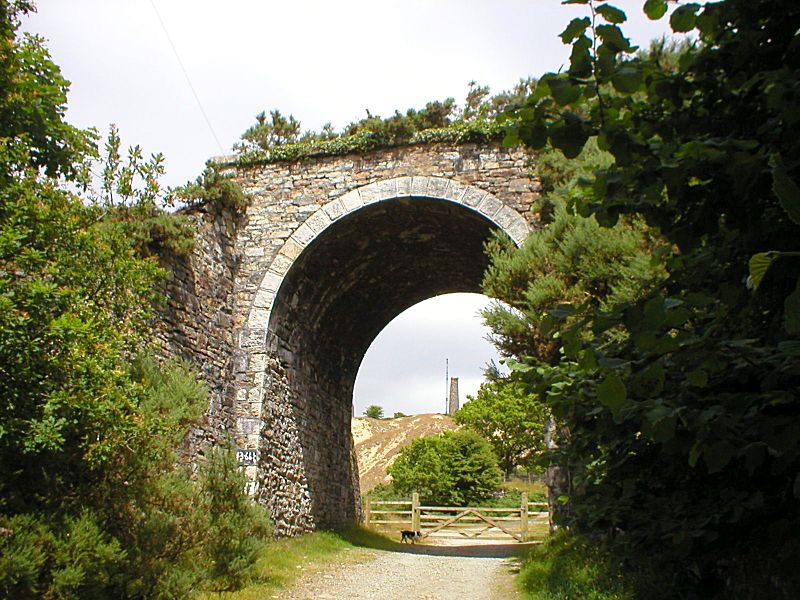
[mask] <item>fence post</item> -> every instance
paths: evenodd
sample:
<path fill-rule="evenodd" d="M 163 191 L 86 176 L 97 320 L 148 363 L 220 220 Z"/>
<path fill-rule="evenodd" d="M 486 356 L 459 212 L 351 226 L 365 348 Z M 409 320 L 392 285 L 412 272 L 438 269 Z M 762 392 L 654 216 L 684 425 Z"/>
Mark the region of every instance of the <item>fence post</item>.
<path fill-rule="evenodd" d="M 371 521 L 371 499 L 368 495 L 365 500 L 365 510 L 364 514 L 365 522 L 365 526 L 369 528 Z"/>
<path fill-rule="evenodd" d="M 521 492 L 521 506 L 520 510 L 521 522 L 521 534 L 522 542 L 526 542 L 528 538 L 528 499 L 527 492 Z"/>
<path fill-rule="evenodd" d="M 420 507 L 419 494 L 416 492 L 412 492 L 412 530 L 416 532 L 416 531 L 420 531 L 420 514 L 419 505 Z"/>

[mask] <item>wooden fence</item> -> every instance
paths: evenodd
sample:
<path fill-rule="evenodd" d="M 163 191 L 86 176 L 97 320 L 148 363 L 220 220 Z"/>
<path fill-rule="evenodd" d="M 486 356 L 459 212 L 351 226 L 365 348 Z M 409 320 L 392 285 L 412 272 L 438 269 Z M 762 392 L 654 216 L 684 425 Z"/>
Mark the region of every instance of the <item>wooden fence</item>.
<path fill-rule="evenodd" d="M 418 493 L 414 493 L 411 500 L 389 501 L 366 498 L 364 512 L 366 526 L 375 528 L 397 530 L 406 529 L 419 532 L 422 539 L 432 536 L 437 538 L 482 539 L 525 542 L 545 537 L 549 530 L 549 515 L 546 502 L 528 502 L 526 493 L 522 493 L 520 506 L 511 508 L 420 506 Z"/>

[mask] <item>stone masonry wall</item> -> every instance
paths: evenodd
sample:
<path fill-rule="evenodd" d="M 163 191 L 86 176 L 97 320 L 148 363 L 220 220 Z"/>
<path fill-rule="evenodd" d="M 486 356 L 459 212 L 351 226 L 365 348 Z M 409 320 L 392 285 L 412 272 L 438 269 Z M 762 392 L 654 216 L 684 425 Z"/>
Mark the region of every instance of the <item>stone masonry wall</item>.
<path fill-rule="evenodd" d="M 226 210 L 220 211 L 213 207 L 199 207 L 187 214 L 195 227 L 195 248 L 187 257 L 171 256 L 162 257 L 162 265 L 170 271 L 164 286 L 165 304 L 155 324 L 156 337 L 165 356 L 188 360 L 198 369 L 210 392 L 210 404 L 200 427 L 196 429 L 190 441 L 196 449 L 215 443 L 226 435 L 232 435 L 235 423 L 232 400 L 225 398 L 225 392 L 232 375 L 232 362 L 235 338 L 233 310 L 234 286 L 239 259 L 236 243 L 237 228 L 242 218 Z"/>

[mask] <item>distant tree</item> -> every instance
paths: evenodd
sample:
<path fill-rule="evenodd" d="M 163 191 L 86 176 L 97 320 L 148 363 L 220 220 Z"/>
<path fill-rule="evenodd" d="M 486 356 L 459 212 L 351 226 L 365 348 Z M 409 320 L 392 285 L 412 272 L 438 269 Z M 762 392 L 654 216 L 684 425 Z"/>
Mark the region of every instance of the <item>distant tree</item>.
<path fill-rule="evenodd" d="M 510 475 L 517 466 L 532 467 L 535 459 L 541 455 L 544 450 L 544 427 L 548 412 L 545 406 L 536 395 L 527 393 L 525 383 L 504 379 L 482 383 L 476 397 L 468 396 L 469 400 L 454 415 L 456 422 L 472 429 L 484 436 L 492 446 L 499 460 L 499 465 L 506 475 Z"/>
<path fill-rule="evenodd" d="M 382 407 L 377 405 L 369 405 L 365 410 L 363 414 L 369 418 L 380 419 L 384 418 L 384 411 Z"/>
<path fill-rule="evenodd" d="M 393 418 L 400 418 L 409 416 L 402 412 L 400 412 L 399 411 L 394 413 Z"/>
<path fill-rule="evenodd" d="M 489 442 L 476 432 L 469 430 L 443 432 L 439 435 L 416 438 L 410 445 L 403 448 L 395 461 L 387 471 L 392 477 L 395 490 L 405 495 L 417 491 L 423 501 L 435 504 L 461 506 L 479 502 L 487 498 L 498 489 L 503 479 L 496 457 Z"/>

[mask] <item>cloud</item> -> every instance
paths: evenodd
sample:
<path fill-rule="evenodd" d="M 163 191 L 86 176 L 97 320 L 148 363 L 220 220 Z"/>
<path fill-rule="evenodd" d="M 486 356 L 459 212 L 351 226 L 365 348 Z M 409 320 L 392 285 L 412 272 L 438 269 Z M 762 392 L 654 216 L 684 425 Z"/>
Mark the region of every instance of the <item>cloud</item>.
<path fill-rule="evenodd" d="M 354 395 L 355 412 L 359 416 L 368 405 L 377 404 L 383 407 L 385 414 L 390 415 L 398 411 L 406 413 L 444 412 L 449 388 L 447 376 L 459 378 L 459 391 L 462 405 L 468 394 L 474 395 L 483 378 L 482 371 L 487 362 L 500 360 L 496 350 L 486 339 L 488 330 L 478 313 L 490 300 L 480 294 L 449 294 L 427 300 L 412 307 L 397 317 L 379 334 L 366 354 L 358 374 Z"/>

